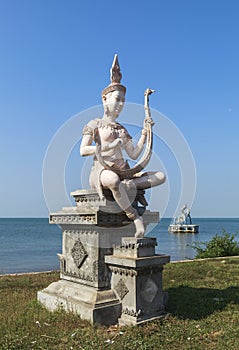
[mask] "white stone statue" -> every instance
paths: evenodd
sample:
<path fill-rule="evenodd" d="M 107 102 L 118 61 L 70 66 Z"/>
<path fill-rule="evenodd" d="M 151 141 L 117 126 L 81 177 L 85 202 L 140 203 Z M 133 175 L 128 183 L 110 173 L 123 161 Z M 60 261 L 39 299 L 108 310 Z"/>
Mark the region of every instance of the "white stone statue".
<path fill-rule="evenodd" d="M 124 106 L 126 89 L 120 82 L 122 77 L 118 61 L 117 55 L 115 55 L 111 70 L 111 84 L 104 89 L 102 93 L 102 99 L 104 110 L 104 114 L 102 118 L 93 119 L 84 127 L 82 140 L 79 153 L 83 156 L 94 156 L 94 164 L 91 171 L 90 178 L 90 185 L 92 189 L 96 189 L 101 198 L 103 194 L 103 189 L 110 189 L 115 200 L 119 206 L 134 223 L 136 228 L 135 237 L 143 237 L 145 231 L 142 217 L 138 213 L 132 206 L 128 196 L 128 191 L 134 189 L 145 189 L 165 183 L 165 174 L 161 172 L 143 172 L 141 171 L 149 160 L 152 149 L 152 127 L 153 123 L 148 105 L 148 95 L 154 91 L 147 88 L 145 95 L 145 111 L 146 115 L 141 136 L 136 146 L 133 145 L 131 137 L 124 126 L 118 123 L 117 119 Z M 140 156 L 147 139 L 147 142 L 142 160 L 134 168 L 130 169 L 128 163 L 124 160 L 122 150 L 124 149 L 131 159 L 135 160 Z M 141 203 L 147 204 L 144 198 L 141 198 Z"/>

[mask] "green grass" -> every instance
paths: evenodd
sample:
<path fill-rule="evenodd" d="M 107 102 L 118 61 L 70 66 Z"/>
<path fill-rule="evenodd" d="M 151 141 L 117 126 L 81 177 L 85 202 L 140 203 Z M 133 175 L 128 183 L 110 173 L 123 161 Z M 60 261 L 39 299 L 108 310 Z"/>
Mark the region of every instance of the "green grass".
<path fill-rule="evenodd" d="M 95 349 L 112 349 L 147 350 L 160 349 L 164 350 L 193 349 L 239 349 L 239 258 L 226 258 L 228 259 L 196 261 L 170 264 L 166 265 L 163 274 L 164 290 L 168 291 L 169 297 L 167 309 L 170 315 L 161 320 L 150 322 L 143 326 L 137 327 L 111 327 L 93 326 L 88 322 L 80 319 L 80 317 L 60 310 L 53 313 L 46 311 L 36 300 L 36 292 L 42 289 L 59 278 L 59 273 L 49 273 L 9 276 L 0 276 L 0 349 L 25 349 L 55 349 L 59 350 L 82 349 L 86 350 Z"/>

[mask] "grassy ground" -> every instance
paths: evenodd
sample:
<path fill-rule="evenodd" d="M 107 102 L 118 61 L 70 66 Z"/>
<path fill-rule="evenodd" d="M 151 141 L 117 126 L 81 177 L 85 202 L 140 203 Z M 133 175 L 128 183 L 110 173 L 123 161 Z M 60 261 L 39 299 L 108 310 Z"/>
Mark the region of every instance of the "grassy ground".
<path fill-rule="evenodd" d="M 94 349 L 113 349 L 146 350 L 161 349 L 165 350 L 192 349 L 239 349 L 239 258 L 230 258 L 228 259 L 199 261 L 169 264 L 165 266 L 164 275 L 164 288 L 169 294 L 167 309 L 170 315 L 162 320 L 150 322 L 144 326 L 119 328 L 115 326 L 109 328 L 98 326 L 92 326 L 86 321 L 81 320 L 79 316 L 68 314 L 62 311 L 51 313 L 40 306 L 36 300 L 36 292 L 40 290 L 59 278 L 59 273 L 38 274 L 11 276 L 0 276 L 0 349 L 45 349 L 49 350 L 54 349 L 60 350 L 81 349 L 87 350 Z"/>

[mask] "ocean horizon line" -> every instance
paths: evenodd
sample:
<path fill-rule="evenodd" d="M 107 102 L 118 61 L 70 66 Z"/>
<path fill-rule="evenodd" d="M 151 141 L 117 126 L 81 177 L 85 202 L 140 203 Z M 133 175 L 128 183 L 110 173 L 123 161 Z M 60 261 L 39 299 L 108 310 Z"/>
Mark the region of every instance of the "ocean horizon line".
<path fill-rule="evenodd" d="M 49 217 L 47 216 L 7 216 L 1 217 L 0 215 L 0 219 L 49 219 Z M 239 219 L 239 217 L 229 216 L 198 216 L 193 216 L 193 219 Z M 160 217 L 160 219 L 172 219 L 173 217 L 171 216 L 169 217 Z"/>

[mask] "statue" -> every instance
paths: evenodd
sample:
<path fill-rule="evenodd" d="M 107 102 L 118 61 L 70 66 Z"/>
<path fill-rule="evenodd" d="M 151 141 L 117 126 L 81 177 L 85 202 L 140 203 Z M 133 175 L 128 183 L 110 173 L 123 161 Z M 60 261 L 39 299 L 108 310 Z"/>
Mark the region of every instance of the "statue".
<path fill-rule="evenodd" d="M 192 225 L 192 221 L 190 211 L 189 207 L 188 209 L 186 203 L 181 209 L 182 214 L 179 218 L 179 221 L 181 224 Z"/>
<path fill-rule="evenodd" d="M 90 185 L 92 189 L 96 189 L 102 199 L 104 189 L 109 189 L 112 193 L 114 199 L 130 220 L 134 222 L 136 230 L 135 237 L 139 238 L 144 236 L 145 231 L 142 217 L 138 213 L 131 203 L 128 196 L 128 191 L 140 189 L 142 190 L 163 184 L 165 181 L 165 174 L 161 172 L 141 172 L 149 161 L 152 151 L 152 128 L 153 124 L 148 103 L 149 101 L 149 95 L 155 90 L 147 89 L 145 92 L 145 117 L 141 136 L 136 146 L 133 145 L 131 137 L 125 127 L 116 121 L 124 106 L 126 88 L 120 84 L 122 76 L 117 55 L 115 55 L 111 70 L 111 83 L 102 92 L 102 99 L 104 110 L 104 114 L 102 118 L 97 118 L 92 120 L 84 127 L 82 140 L 79 153 L 83 156 L 94 156 L 94 164 L 91 171 L 90 178 Z M 131 169 L 128 164 L 124 159 L 122 151 L 124 149 L 129 157 L 134 160 L 138 158 L 142 152 L 146 142 L 146 147 L 141 160 Z M 143 195 L 139 200 L 144 206 L 148 205 L 145 199 Z"/>

